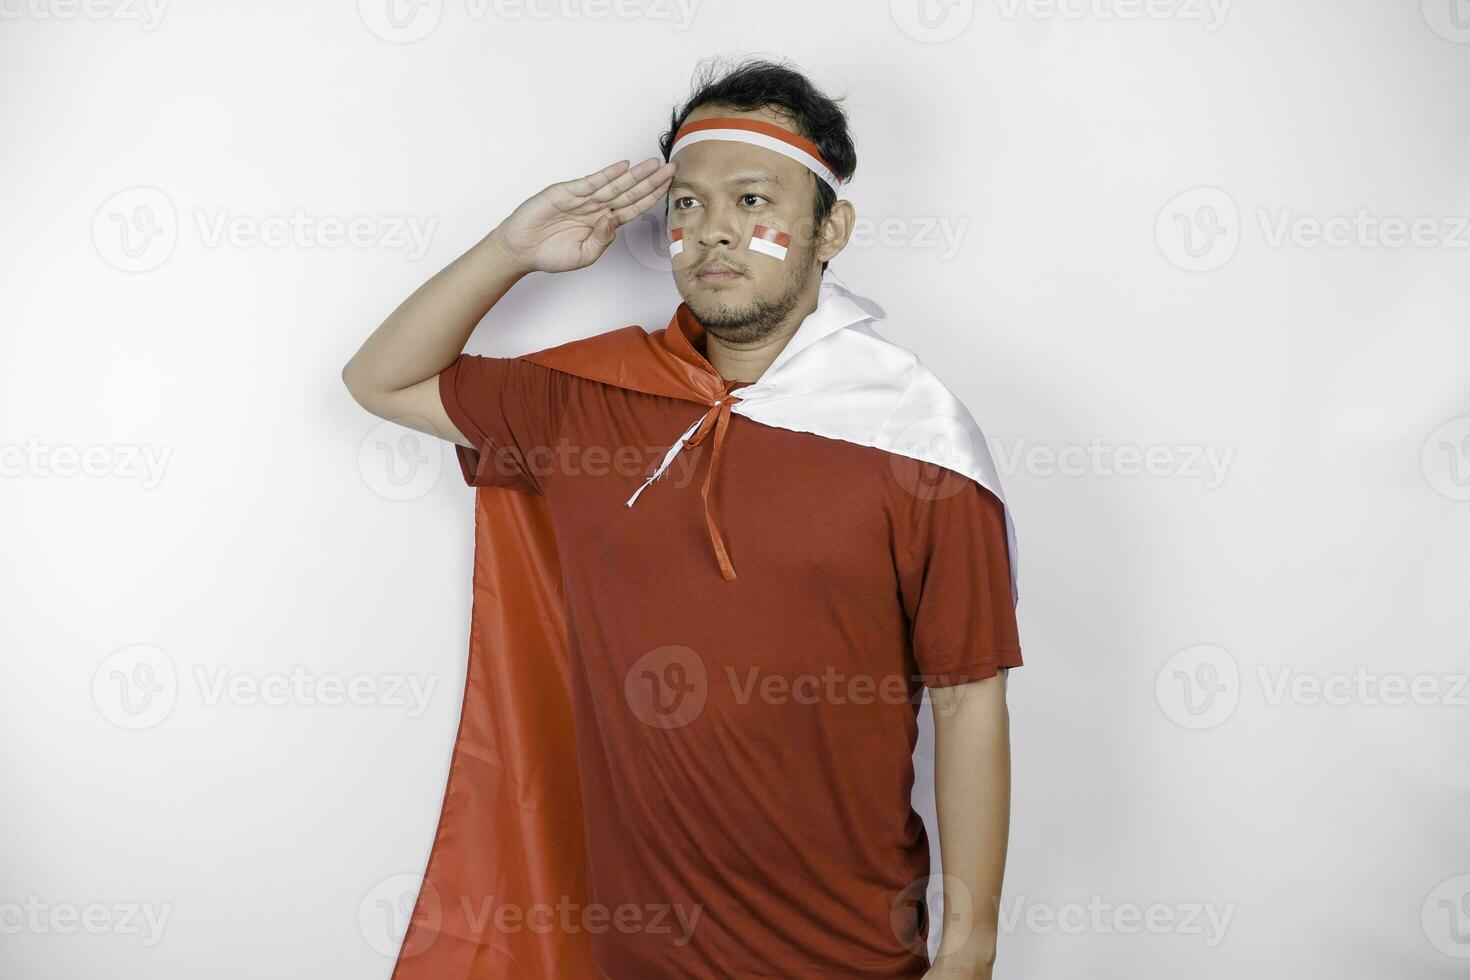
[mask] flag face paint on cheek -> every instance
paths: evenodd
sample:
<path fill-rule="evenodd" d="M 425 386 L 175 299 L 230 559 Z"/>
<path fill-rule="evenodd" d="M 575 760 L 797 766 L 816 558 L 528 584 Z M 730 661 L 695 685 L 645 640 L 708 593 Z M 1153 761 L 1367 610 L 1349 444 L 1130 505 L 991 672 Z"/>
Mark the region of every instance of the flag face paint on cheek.
<path fill-rule="evenodd" d="M 679 256 L 683 250 L 683 233 L 681 228 L 671 229 L 668 233 L 668 245 L 670 258 Z"/>
<path fill-rule="evenodd" d="M 775 229 L 762 225 L 755 225 L 749 245 L 750 250 L 773 257 L 781 261 L 785 260 L 791 240 L 790 235 Z"/>

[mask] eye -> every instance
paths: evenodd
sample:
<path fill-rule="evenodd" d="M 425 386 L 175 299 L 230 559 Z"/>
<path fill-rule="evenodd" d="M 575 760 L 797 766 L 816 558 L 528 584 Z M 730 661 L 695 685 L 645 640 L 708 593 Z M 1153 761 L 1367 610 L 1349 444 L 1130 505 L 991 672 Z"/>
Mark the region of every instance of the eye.
<path fill-rule="evenodd" d="M 688 208 L 683 207 L 684 202 L 693 202 L 697 199 L 686 196 L 675 199 L 673 206 L 675 210 L 684 210 Z"/>
<path fill-rule="evenodd" d="M 751 199 L 758 201 L 769 203 L 767 199 L 760 195 L 749 193 L 742 196 L 742 201 L 747 201 Z"/>

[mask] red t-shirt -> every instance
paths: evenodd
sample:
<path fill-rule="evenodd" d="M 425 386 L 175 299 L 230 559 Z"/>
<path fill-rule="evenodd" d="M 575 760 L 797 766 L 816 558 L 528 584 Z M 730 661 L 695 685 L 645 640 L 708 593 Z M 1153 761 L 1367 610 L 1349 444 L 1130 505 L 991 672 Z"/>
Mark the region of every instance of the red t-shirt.
<path fill-rule="evenodd" d="M 701 494 L 712 438 L 683 451 L 629 508 L 625 503 L 705 406 L 587 380 L 521 359 L 462 355 L 440 375 L 440 395 L 451 421 L 483 452 L 456 447 L 467 482 L 545 495 L 550 507 L 563 571 L 578 763 L 586 817 L 590 900 L 606 913 L 592 943 L 598 970 L 616 980 L 675 977 L 920 977 L 927 967 L 915 915 L 902 910 L 930 869 L 925 826 L 910 804 L 917 709 L 923 688 L 984 678 L 1022 663 L 1010 587 L 1003 510 L 995 496 L 964 477 L 882 450 L 731 417 L 708 499 L 738 577 L 723 579 L 709 539 Z"/>

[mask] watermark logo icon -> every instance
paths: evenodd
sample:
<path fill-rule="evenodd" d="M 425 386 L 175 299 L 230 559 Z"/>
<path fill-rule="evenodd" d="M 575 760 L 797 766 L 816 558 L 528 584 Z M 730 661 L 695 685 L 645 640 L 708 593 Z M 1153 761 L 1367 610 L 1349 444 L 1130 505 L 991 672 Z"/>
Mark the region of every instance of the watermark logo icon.
<path fill-rule="evenodd" d="M 1238 667 L 1232 655 L 1221 647 L 1205 644 L 1187 648 L 1176 653 L 1165 662 L 1156 676 L 1155 695 L 1162 710 L 1170 720 L 1184 728 L 1199 730 L 1214 728 L 1228 720 L 1238 705 L 1241 687 Z"/>
<path fill-rule="evenodd" d="M 669 645 L 650 650 L 633 663 L 625 675 L 624 690 L 626 700 L 636 717 L 652 727 L 666 729 L 681 727 L 695 720 L 703 710 L 708 696 L 708 680 L 704 662 L 695 651 L 685 646 Z"/>
<path fill-rule="evenodd" d="M 942 43 L 956 38 L 968 28 L 973 19 L 975 11 L 975 0 L 890 0 L 890 13 L 894 22 L 905 35 L 922 43 Z"/>
<path fill-rule="evenodd" d="M 426 426 L 425 420 L 404 418 L 382 421 L 370 431 L 359 446 L 358 466 L 365 483 L 377 494 L 387 500 L 400 501 L 419 499 L 431 491 L 437 484 L 444 466 L 445 443 L 415 428 L 405 427 L 408 420 Z"/>
<path fill-rule="evenodd" d="M 1461 501 L 1470 500 L 1470 415 L 1448 421 L 1435 429 L 1425 441 L 1421 454 L 1421 466 L 1426 479 L 1435 491 L 1452 500 Z"/>
<path fill-rule="evenodd" d="M 405 873 L 388 877 L 374 885 L 364 896 L 359 904 L 358 921 L 360 932 L 369 945 L 380 954 L 390 958 L 401 954 L 406 957 L 422 953 L 432 944 L 442 921 L 442 905 L 436 888 L 420 875 Z M 425 927 L 417 931 L 412 945 L 404 945 L 416 901 L 422 908 Z"/>
<path fill-rule="evenodd" d="M 1165 258 L 1178 268 L 1192 272 L 1206 272 L 1222 268 L 1236 253 L 1241 239 L 1241 221 L 1238 207 L 1230 195 L 1218 187 L 1196 187 L 1178 194 L 1165 205 L 1156 219 L 1155 231 L 1157 244 Z"/>
<path fill-rule="evenodd" d="M 640 266 L 651 271 L 667 275 L 671 273 L 673 264 L 669 251 L 666 222 L 663 217 L 649 210 L 618 230 L 618 240 Z"/>
<path fill-rule="evenodd" d="M 442 15 L 443 0 L 358 0 L 358 10 L 362 21 L 369 31 L 381 39 L 393 43 L 411 43 L 422 39 L 430 34 L 437 26 Z"/>
<path fill-rule="evenodd" d="M 1434 32 L 1449 41 L 1462 44 L 1470 43 L 1470 0 L 1422 0 L 1421 5 L 1424 18 Z"/>
<path fill-rule="evenodd" d="M 178 223 L 176 211 L 169 197 L 158 188 L 137 186 L 119 192 L 103 203 L 94 215 L 92 226 L 92 238 L 99 255 L 111 266 L 125 272 L 141 272 L 157 268 L 171 256 L 178 240 Z"/>
<path fill-rule="evenodd" d="M 171 657 L 159 647 L 147 644 L 137 644 L 116 651 L 103 660 L 94 674 L 92 684 L 93 703 L 102 716 L 119 727 L 130 730 L 141 730 L 157 726 L 169 716 L 177 700 L 179 686 L 177 672 Z"/>
<path fill-rule="evenodd" d="M 950 948 L 961 948 L 974 928 L 976 911 L 972 894 L 963 881 L 952 875 L 942 874 L 922 877 L 912 882 L 897 895 L 890 908 L 890 921 L 894 934 L 907 949 L 922 955 L 928 955 L 930 947 L 937 947 L 941 937 L 946 937 Z"/>
<path fill-rule="evenodd" d="M 1470 873 L 1449 878 L 1437 886 L 1426 898 L 1421 913 L 1423 930 L 1427 939 L 1441 953 L 1457 959 L 1470 959 Z"/>
<path fill-rule="evenodd" d="M 940 415 L 923 418 L 907 425 L 893 440 L 890 466 L 899 485 L 916 499 L 928 501 L 945 499 L 962 491 L 970 480 L 962 474 L 969 469 L 969 461 L 976 458 L 975 443 L 968 425 L 957 417 Z"/>

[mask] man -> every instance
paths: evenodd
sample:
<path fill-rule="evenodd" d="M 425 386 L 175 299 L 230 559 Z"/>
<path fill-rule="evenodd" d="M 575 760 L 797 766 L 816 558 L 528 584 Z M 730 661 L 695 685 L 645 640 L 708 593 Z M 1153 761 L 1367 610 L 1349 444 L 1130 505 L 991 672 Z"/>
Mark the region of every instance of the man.
<path fill-rule="evenodd" d="M 1003 671 L 1021 663 L 1014 616 L 1008 522 L 982 441 L 953 463 L 905 446 L 898 435 L 944 407 L 948 393 L 913 357 L 869 329 L 881 309 L 843 288 L 826 269 L 850 239 L 856 212 L 836 194 L 856 166 L 843 112 L 794 69 L 753 61 L 703 83 L 674 117 L 658 157 L 548 186 L 402 303 L 342 371 L 351 394 L 371 412 L 455 441 L 468 482 L 480 488 L 476 582 L 475 645 L 500 635 L 495 669 L 519 676 L 538 655 L 511 631 L 564 613 L 567 688 L 576 781 L 555 788 L 564 730 L 550 686 L 528 686 L 513 700 L 473 664 L 445 810 L 397 977 L 989 977 L 1008 829 L 1009 754 Z M 663 332 L 629 327 L 515 359 L 461 354 L 476 323 L 526 273 L 574 271 L 595 262 L 625 225 L 665 197 L 673 275 L 683 302 Z M 935 697 L 935 781 L 944 871 L 945 931 L 934 965 L 924 953 L 929 842 L 911 803 L 917 701 L 926 682 Z M 556 541 L 531 562 L 506 549 L 545 521 Z M 518 849 L 490 860 L 464 842 L 483 831 Z M 507 897 L 540 894 L 539 934 Z M 472 719 L 471 688 L 503 700 Z M 464 893 L 485 891 L 478 915 Z M 533 611 L 505 598 L 524 590 Z M 455 825 L 494 808 L 496 819 Z"/>

